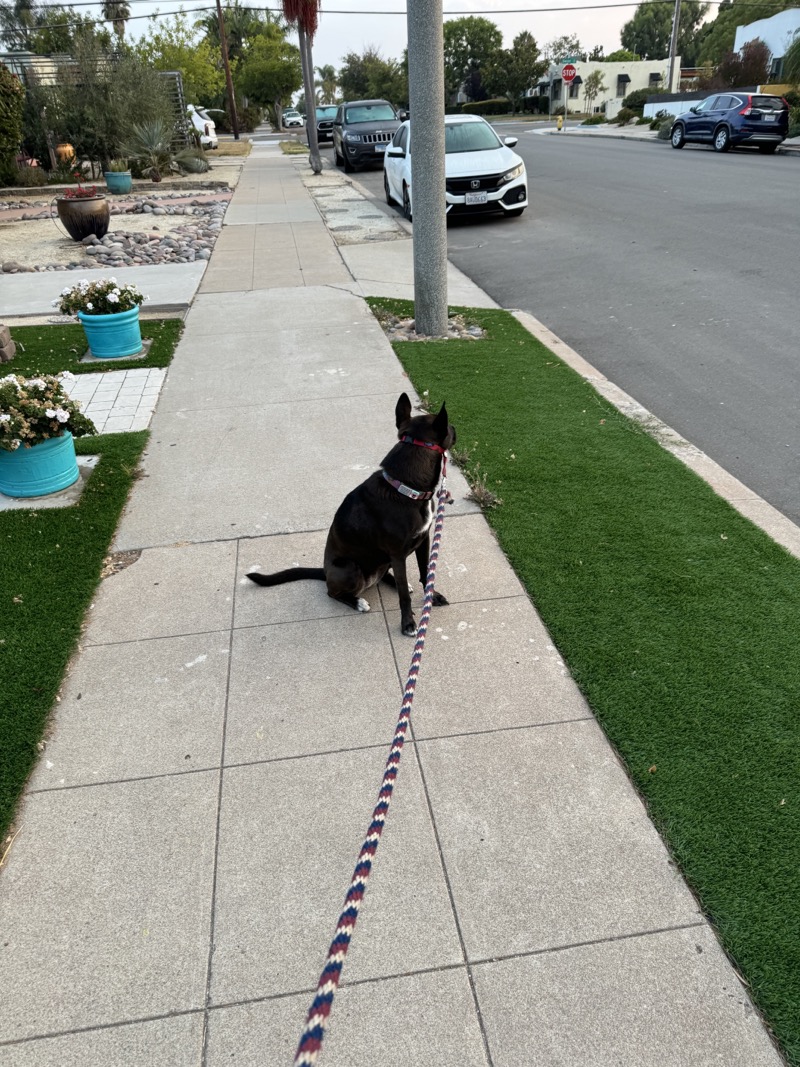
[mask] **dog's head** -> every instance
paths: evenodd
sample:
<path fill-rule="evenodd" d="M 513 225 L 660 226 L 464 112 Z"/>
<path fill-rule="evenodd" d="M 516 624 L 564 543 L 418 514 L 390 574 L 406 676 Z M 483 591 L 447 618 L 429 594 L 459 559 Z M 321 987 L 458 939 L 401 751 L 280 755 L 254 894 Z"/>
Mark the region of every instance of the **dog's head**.
<path fill-rule="evenodd" d="M 449 422 L 447 411 L 444 402 L 437 414 L 423 414 L 412 417 L 412 404 L 407 394 L 402 393 L 397 403 L 395 412 L 398 437 L 406 435 L 411 436 L 421 441 L 439 445 L 445 449 L 449 449 L 456 442 L 456 430 Z"/>

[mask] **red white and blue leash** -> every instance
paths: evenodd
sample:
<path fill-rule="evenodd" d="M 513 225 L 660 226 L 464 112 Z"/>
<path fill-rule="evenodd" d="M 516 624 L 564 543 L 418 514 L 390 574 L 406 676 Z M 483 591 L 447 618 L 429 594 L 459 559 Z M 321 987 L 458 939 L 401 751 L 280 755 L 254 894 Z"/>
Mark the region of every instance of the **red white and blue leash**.
<path fill-rule="evenodd" d="M 433 601 L 436 568 L 443 525 L 444 509 L 449 497 L 446 488 L 446 454 L 443 453 L 441 484 L 438 493 L 438 504 L 427 574 L 423 607 L 403 697 L 400 714 L 385 767 L 377 802 L 362 846 L 328 954 L 295 1056 L 294 1067 L 313 1067 L 320 1053 L 335 994 L 340 982 L 345 958 L 349 948 L 388 812 L 410 721 L 410 715 Z"/>

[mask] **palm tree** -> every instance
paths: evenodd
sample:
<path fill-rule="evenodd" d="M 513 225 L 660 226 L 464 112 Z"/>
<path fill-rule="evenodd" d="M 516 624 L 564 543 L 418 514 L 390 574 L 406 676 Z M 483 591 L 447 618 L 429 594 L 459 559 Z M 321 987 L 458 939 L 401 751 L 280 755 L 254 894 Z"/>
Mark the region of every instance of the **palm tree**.
<path fill-rule="evenodd" d="M 101 6 L 102 14 L 104 20 L 112 23 L 114 32 L 121 43 L 124 35 L 126 22 L 131 17 L 131 10 L 129 4 L 124 0 L 102 0 Z"/>
<path fill-rule="evenodd" d="M 315 97 L 314 74 L 311 46 L 317 29 L 321 0 L 282 0 L 283 15 L 289 24 L 297 26 L 303 76 L 305 99 L 311 104 L 307 110 L 307 129 L 311 170 L 316 174 L 321 173 L 322 167 L 318 144 L 316 123 L 313 111 Z"/>
<path fill-rule="evenodd" d="M 337 86 L 337 73 L 335 69 L 332 65 L 326 65 L 315 68 L 319 78 L 317 84 L 321 91 L 320 96 L 320 103 L 325 104 L 333 104 L 335 101 Z"/>

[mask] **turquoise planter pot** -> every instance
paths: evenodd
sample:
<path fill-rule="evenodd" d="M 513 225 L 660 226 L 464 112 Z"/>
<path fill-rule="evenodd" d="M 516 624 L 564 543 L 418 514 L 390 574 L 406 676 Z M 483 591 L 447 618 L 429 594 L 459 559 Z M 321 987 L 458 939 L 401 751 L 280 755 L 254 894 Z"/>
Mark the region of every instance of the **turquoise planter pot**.
<path fill-rule="evenodd" d="M 22 446 L 12 453 L 0 448 L 0 492 L 11 497 L 38 497 L 61 491 L 74 483 L 79 476 L 73 437 L 68 431 L 58 437 L 49 439 L 27 448 Z"/>
<path fill-rule="evenodd" d="M 113 314 L 105 314 L 95 315 L 78 312 L 78 318 L 84 328 L 92 356 L 99 359 L 115 359 L 138 355 L 142 349 L 142 342 L 139 321 L 139 306 L 130 310 Z"/>
<path fill-rule="evenodd" d="M 126 172 L 105 172 L 104 177 L 108 191 L 114 194 L 123 194 L 130 193 L 132 189 L 132 176 L 130 171 Z"/>

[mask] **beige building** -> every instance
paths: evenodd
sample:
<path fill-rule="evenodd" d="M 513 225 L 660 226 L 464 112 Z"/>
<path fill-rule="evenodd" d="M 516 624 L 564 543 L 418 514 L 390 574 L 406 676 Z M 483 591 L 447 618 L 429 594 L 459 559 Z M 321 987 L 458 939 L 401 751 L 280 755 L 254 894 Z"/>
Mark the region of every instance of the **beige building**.
<path fill-rule="evenodd" d="M 609 119 L 614 117 L 621 108 L 624 97 L 634 90 L 648 89 L 654 93 L 676 92 L 680 78 L 680 57 L 675 60 L 673 86 L 668 86 L 670 59 L 620 62 L 575 61 L 574 65 L 578 73 L 567 90 L 561 76 L 564 63 L 552 64 L 548 73 L 526 95 L 549 95 L 551 110 L 565 105 L 565 90 L 568 111 L 576 113 L 604 113 Z M 594 71 L 601 71 L 603 88 L 591 102 L 587 102 L 584 89 L 586 81 Z"/>

